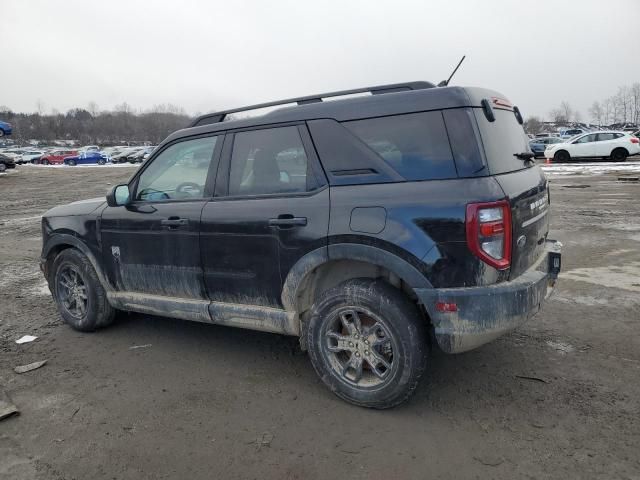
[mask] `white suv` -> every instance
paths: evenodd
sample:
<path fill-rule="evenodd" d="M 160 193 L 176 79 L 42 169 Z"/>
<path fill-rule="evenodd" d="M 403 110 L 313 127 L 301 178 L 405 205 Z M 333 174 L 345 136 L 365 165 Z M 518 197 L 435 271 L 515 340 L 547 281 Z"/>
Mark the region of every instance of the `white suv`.
<path fill-rule="evenodd" d="M 554 144 L 545 149 L 544 157 L 555 162 L 566 162 L 573 158 L 595 158 L 610 159 L 613 161 L 625 161 L 628 156 L 640 154 L 640 140 L 636 137 L 625 132 L 615 132 L 608 131 L 604 132 L 590 132 L 570 139 L 563 143 Z"/>

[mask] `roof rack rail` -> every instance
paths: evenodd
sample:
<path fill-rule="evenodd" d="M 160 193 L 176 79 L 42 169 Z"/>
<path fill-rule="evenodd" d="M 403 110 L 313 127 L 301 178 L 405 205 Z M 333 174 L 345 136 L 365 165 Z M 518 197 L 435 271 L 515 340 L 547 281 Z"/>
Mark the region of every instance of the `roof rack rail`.
<path fill-rule="evenodd" d="M 368 92 L 374 95 L 399 92 L 401 91 L 427 89 L 436 87 L 431 82 L 421 81 L 383 85 L 332 92 L 269 102 L 202 115 L 195 119 L 189 127 L 193 127 L 222 122 L 227 115 L 235 113 L 282 105 L 295 103 L 301 105 L 322 102 L 324 98 L 336 97 Z"/>

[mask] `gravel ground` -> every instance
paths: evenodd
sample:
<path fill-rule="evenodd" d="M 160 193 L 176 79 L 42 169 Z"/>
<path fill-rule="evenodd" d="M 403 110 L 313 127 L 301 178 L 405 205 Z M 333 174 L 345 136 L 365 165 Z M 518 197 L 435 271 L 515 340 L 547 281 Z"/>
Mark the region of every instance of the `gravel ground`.
<path fill-rule="evenodd" d="M 70 168 L 20 167 L 0 178 L 0 386 L 20 409 L 20 415 L 0 421 L 0 479 L 198 479 L 225 478 L 288 479 L 365 478 L 378 479 L 413 478 L 519 478 L 640 479 L 640 184 L 616 182 L 617 174 L 552 176 L 552 237 L 564 242 L 563 271 L 557 291 L 537 317 L 517 331 L 475 351 L 451 357 L 437 352 L 431 357 L 426 377 L 409 403 L 390 411 L 372 411 L 348 405 L 327 392 L 293 338 L 134 314 L 121 316 L 113 327 L 94 334 L 80 334 L 62 324 L 37 265 L 40 247 L 39 215 L 54 205 L 104 194 L 108 187 L 129 178 L 132 168 Z M 19 375 L 12 371 L 15 366 L 46 359 L 44 367 Z M 34 342 L 18 345 L 14 341 L 27 333 L 39 337 Z"/>

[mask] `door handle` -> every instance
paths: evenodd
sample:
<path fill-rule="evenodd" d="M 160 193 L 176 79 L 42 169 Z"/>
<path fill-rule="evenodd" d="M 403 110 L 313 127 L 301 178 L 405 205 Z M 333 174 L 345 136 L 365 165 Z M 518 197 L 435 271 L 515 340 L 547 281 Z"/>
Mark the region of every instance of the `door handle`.
<path fill-rule="evenodd" d="M 181 226 L 185 226 L 189 224 L 189 220 L 185 218 L 169 217 L 168 219 L 164 219 L 160 222 L 162 227 L 170 229 L 176 229 Z"/>
<path fill-rule="evenodd" d="M 307 226 L 307 217 L 295 217 L 289 214 L 278 215 L 278 218 L 273 218 L 268 221 L 269 226 L 273 226 L 281 228 L 290 228 L 298 226 Z"/>

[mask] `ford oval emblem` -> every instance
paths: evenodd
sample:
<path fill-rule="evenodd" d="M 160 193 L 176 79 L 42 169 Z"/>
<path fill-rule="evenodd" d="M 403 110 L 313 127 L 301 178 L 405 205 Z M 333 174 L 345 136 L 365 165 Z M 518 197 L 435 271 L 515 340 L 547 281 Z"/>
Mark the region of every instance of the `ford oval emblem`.
<path fill-rule="evenodd" d="M 525 245 L 527 240 L 525 235 L 521 235 L 517 240 L 517 244 L 518 248 L 523 248 Z"/>

